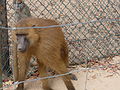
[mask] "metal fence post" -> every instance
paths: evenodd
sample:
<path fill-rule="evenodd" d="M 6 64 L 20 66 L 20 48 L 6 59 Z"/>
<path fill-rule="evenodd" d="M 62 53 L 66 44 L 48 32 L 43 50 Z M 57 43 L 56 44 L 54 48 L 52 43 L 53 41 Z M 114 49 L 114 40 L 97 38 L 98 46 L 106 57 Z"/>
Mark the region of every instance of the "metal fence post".
<path fill-rule="evenodd" d="M 2 88 L 2 71 L 5 70 L 4 72 L 8 73 L 8 71 L 7 71 L 9 67 L 9 50 L 8 46 L 9 48 L 8 43 L 8 30 L 2 29 L 0 29 L 0 88 Z M 0 26 L 5 26 L 6 28 L 7 24 L 7 15 L 6 4 L 6 0 L 0 0 Z"/>

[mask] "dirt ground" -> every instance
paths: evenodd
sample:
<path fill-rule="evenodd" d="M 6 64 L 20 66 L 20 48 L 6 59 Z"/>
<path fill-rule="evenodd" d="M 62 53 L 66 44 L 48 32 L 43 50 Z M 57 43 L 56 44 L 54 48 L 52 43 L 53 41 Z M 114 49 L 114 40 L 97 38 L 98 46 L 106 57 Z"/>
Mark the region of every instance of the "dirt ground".
<path fill-rule="evenodd" d="M 73 73 L 77 76 L 78 80 L 76 81 L 72 81 L 76 89 L 77 90 L 120 90 L 120 64 L 118 64 L 120 61 L 120 56 L 116 56 L 107 62 L 104 62 L 106 61 L 100 63 L 99 66 L 100 66 L 104 64 L 104 66 L 108 66 L 106 68 L 98 69 L 93 69 L 86 71 L 79 71 L 81 72 Z M 55 90 L 67 90 L 65 85 L 61 78 L 59 77 L 60 78 L 55 78 L 51 80 L 50 81 L 51 87 Z M 41 83 L 40 81 L 36 81 L 36 82 L 25 83 L 25 87 L 26 89 L 24 90 L 44 90 L 41 87 Z M 6 90 L 13 90 L 13 87 L 9 87 L 11 88 L 3 89 Z M 76 67 L 79 69 L 83 68 L 79 66 L 80 67 Z M 96 66 L 98 66 L 98 65 L 97 63 Z M 94 67 L 95 65 L 95 64 L 93 65 Z M 109 66 L 108 64 L 109 62 Z"/>
<path fill-rule="evenodd" d="M 109 68 L 99 69 L 95 69 L 87 71 L 82 71 L 75 73 L 73 73 L 77 76 L 78 80 L 76 81 L 72 81 L 76 89 L 77 90 L 120 90 L 120 64 L 118 65 L 114 65 L 107 67 Z M 38 3 L 38 5 L 36 5 L 36 1 L 37 0 L 33 0 L 34 1 L 33 4 L 36 7 L 40 7 L 36 9 L 30 4 L 28 4 L 31 9 L 32 14 L 33 16 L 40 15 L 41 18 L 42 16 L 43 18 L 44 14 L 48 14 L 47 17 L 52 17 L 51 15 L 52 12 L 53 14 L 55 10 L 57 10 L 57 13 L 58 14 L 54 15 L 54 19 L 56 16 L 57 18 L 60 13 L 59 11 L 62 11 L 63 15 L 58 19 L 60 22 L 65 23 L 71 22 L 72 21 L 68 21 L 69 15 L 73 22 L 74 21 L 77 19 L 74 19 L 74 15 L 70 15 L 75 13 L 76 9 L 70 7 L 66 5 L 68 0 L 63 0 L 65 1 L 64 4 L 72 11 L 66 10 L 68 9 L 63 10 L 64 6 L 65 5 L 61 4 L 60 9 L 58 4 L 58 7 L 54 7 L 57 9 L 55 9 L 51 10 L 51 8 L 47 7 L 48 11 L 46 9 L 44 12 L 42 11 L 44 13 L 43 15 L 39 14 L 40 11 L 44 9 L 44 7 Z M 55 90 L 67 90 L 65 85 L 61 78 L 55 78 L 55 79 L 50 81 L 51 85 L 51 87 Z M 26 90 L 44 90 L 41 87 L 41 83 L 40 81 L 36 81 L 38 82 L 25 83 L 25 86 Z M 14 26 L 14 21 L 13 12 L 14 12 L 12 8 L 12 1 L 14 0 L 7 0 L 9 4 L 8 5 L 8 17 L 9 23 L 7 23 L 11 26 Z M 105 65 L 119 63 L 120 61 L 120 56 L 117 56 L 113 58 L 112 61 L 107 62 L 107 64 L 105 62 L 101 62 L 99 65 L 98 63 L 94 66 L 107 66 Z M 87 20 L 91 14 L 91 20 L 94 20 L 94 16 L 93 15 L 92 17 L 91 11 L 88 12 L 88 16 L 87 14 L 83 15 L 86 16 L 82 20 L 83 16 L 76 12 L 76 14 L 77 18 L 81 18 L 81 22 L 84 22 L 84 19 Z M 109 14 L 107 16 L 112 13 L 114 14 L 115 11 L 111 8 L 110 7 L 104 12 L 103 13 L 103 17 L 105 12 Z M 75 33 L 80 33 L 78 32 L 73 32 L 73 29 L 70 29 L 70 31 L 74 36 L 70 37 L 69 35 L 69 38 L 70 40 L 77 34 Z M 4 90 L 14 90 L 13 86 L 8 88 L 4 88 Z M 81 34 L 78 38 L 80 38 L 84 40 L 86 40 L 86 38 L 82 35 Z M 102 15 L 102 12 L 101 14 L 102 8 L 100 8 L 101 11 L 97 12 L 98 15 Z M 94 4 L 87 1 L 89 0 L 84 0 L 84 2 L 88 2 L 89 5 Z M 79 8 L 80 8 L 81 13 L 85 13 L 84 12 L 81 7 L 76 7 Z M 84 68 L 80 66 L 76 68 L 79 69 Z M 96 11 L 97 10 L 93 7 L 92 11 Z M 87 11 L 87 9 L 89 10 L 89 7 L 84 7 Z M 92 49 L 95 54 L 98 53 L 93 49 Z M 110 0 L 112 1 L 119 2 L 118 0 Z M 118 9 L 116 9 L 119 13 L 119 8 L 115 7 Z M 29 3 L 30 0 L 26 1 L 26 3 Z M 110 27 L 105 27 L 109 29 Z M 76 1 L 78 0 L 74 0 L 72 1 Z M 73 0 L 70 1 L 73 3 L 75 3 L 71 1 Z M 68 16 L 68 18 L 65 17 Z M 107 26 L 107 24 L 104 25 Z M 78 29 L 74 30 L 77 31 L 77 30 Z M 78 55 L 77 55 L 78 57 L 80 56 Z M 112 17 L 111 14 L 110 16 Z M 82 32 L 82 27 L 81 30 Z M 77 37 L 75 37 L 76 38 L 77 40 Z M 52 0 L 54 1 L 56 0 Z M 60 1 L 62 0 L 58 0 Z M 51 13 L 49 13 L 50 11 Z M 64 17 L 64 21 L 63 19 Z M 78 30 L 79 31 L 79 27 Z M 94 0 L 93 1 L 94 3 Z M 107 0 L 106 1 L 107 3 Z M 93 14 L 94 15 L 94 12 Z M 85 31 L 84 32 L 85 34 Z M 89 37 L 89 34 L 88 35 Z M 86 46 L 86 43 L 85 44 Z"/>

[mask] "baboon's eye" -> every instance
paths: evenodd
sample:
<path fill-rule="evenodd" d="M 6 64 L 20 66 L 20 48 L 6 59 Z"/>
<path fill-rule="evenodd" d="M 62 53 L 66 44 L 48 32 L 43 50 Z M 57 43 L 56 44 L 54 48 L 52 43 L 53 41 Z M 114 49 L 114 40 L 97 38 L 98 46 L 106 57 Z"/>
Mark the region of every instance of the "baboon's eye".
<path fill-rule="evenodd" d="M 16 34 L 16 36 L 27 36 L 29 34 L 25 33 L 27 34 Z"/>

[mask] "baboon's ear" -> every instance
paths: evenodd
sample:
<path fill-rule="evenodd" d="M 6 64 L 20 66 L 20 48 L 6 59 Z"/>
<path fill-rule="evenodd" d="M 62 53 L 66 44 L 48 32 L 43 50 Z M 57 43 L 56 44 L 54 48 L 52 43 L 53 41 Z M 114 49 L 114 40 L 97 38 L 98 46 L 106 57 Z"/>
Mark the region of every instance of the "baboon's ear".
<path fill-rule="evenodd" d="M 32 25 L 32 27 L 36 27 L 36 25 Z M 37 33 L 37 29 L 35 29 L 36 34 Z"/>
<path fill-rule="evenodd" d="M 40 37 L 38 33 L 39 33 L 39 28 L 37 29 L 38 28 L 34 29 L 34 31 L 38 37 L 38 40 L 40 40 Z M 32 25 L 32 27 L 36 27 L 38 25 Z"/>
<path fill-rule="evenodd" d="M 41 31 L 40 30 L 39 28 L 36 28 L 35 32 L 37 33 Z M 36 27 L 39 25 L 32 25 L 32 27 Z"/>
<path fill-rule="evenodd" d="M 35 27 L 37 25 L 32 25 L 32 27 Z"/>

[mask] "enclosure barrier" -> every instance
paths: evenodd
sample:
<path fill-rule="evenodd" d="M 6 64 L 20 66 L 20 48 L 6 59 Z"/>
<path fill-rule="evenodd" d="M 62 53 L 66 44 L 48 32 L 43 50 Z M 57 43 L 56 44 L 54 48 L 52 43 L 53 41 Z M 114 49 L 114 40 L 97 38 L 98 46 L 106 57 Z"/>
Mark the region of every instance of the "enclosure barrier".
<path fill-rule="evenodd" d="M 84 68 L 73 70 L 69 72 L 62 74 L 60 74 L 52 76 L 45 77 L 33 79 L 31 80 L 22 81 L 18 82 L 18 81 L 13 83 L 12 85 L 6 86 L 2 88 L 0 88 L 0 90 L 2 90 L 4 88 L 5 89 L 6 88 L 10 88 L 8 87 L 14 86 L 15 89 L 16 85 L 23 83 L 34 82 L 40 80 L 46 79 L 50 79 L 59 77 L 71 74 L 72 73 L 77 73 L 81 71 L 85 71 L 98 69 L 105 68 L 109 67 L 113 65 L 118 65 L 119 64 L 120 66 L 120 62 L 115 64 L 110 64 L 107 66 L 101 66 L 89 68 L 85 67 L 87 68 Z M 85 89 L 86 90 L 86 86 Z"/>
<path fill-rule="evenodd" d="M 89 70 L 87 66 L 87 62 L 91 60 L 100 60 L 107 57 L 111 56 L 120 55 L 120 9 L 119 0 L 23 0 L 30 10 L 31 14 L 33 17 L 54 19 L 58 21 L 60 25 L 56 26 L 57 25 L 52 26 L 42 27 L 33 27 L 36 28 L 40 28 L 59 27 L 57 26 L 62 27 L 62 29 L 65 35 L 66 40 L 68 44 L 69 50 L 69 56 L 70 64 L 74 65 L 84 63 L 86 63 L 86 67 L 85 70 Z M 5 14 L 0 16 L 5 16 L 7 15 L 7 27 L 3 25 L 0 25 L 1 32 L 0 36 L 1 36 L 3 42 L 1 42 L 2 48 L 4 51 L 1 55 L 4 59 L 4 64 L 2 64 L 2 70 L 8 66 L 9 66 L 9 60 L 10 62 L 10 66 L 12 66 L 12 62 L 13 60 L 11 57 L 12 53 L 11 52 L 12 47 L 8 45 L 6 45 L 6 41 L 5 40 L 9 39 L 9 44 L 12 44 L 11 39 L 11 30 L 22 29 L 28 29 L 31 27 L 24 27 L 18 28 L 14 27 L 14 26 L 16 22 L 15 15 L 15 11 L 13 5 L 13 0 L 0 0 L 0 5 L 2 1 L 6 2 L 6 5 L 2 5 L 7 7 L 6 10 L 7 14 Z M 9 32 L 9 38 L 3 34 L 8 30 Z M 7 73 L 11 72 L 11 68 L 7 68 Z M 67 74 L 75 72 L 76 70 L 75 70 L 72 71 Z M 15 85 L 23 82 L 16 82 Z M 10 51 L 10 56 L 9 55 L 8 50 Z M 10 61 L 9 58 L 9 56 L 10 57 Z M 78 70 L 78 71 L 82 71 L 80 70 Z M 0 9 L 1 11 L 1 6 Z"/>
<path fill-rule="evenodd" d="M 0 26 L 0 28 L 5 29 L 14 30 L 21 29 L 25 29 L 23 30 L 27 29 L 25 30 L 29 29 L 34 28 L 34 29 L 39 28 L 45 28 L 43 29 L 47 28 L 56 27 L 61 27 L 75 25 L 82 24 L 82 25 L 91 23 L 104 22 L 116 22 L 114 21 L 119 22 L 120 22 L 120 19 L 106 19 L 104 20 L 98 20 L 86 22 L 82 23 L 82 22 L 75 23 L 65 24 L 59 25 L 55 25 L 40 27 L 21 27 L 17 28 L 15 27 L 11 28 L 5 27 Z M 102 66 L 101 68 L 101 66 L 90 68 L 89 68 L 86 66 L 86 68 L 85 68 L 74 70 L 71 71 L 66 73 L 57 75 L 45 77 L 35 79 L 23 81 L 17 82 L 13 82 L 15 83 L 9 86 L 5 87 L 2 88 L 7 88 L 13 86 L 15 86 L 19 84 L 24 83 L 31 82 L 39 80 L 48 79 L 59 77 L 66 75 L 68 75 L 72 73 L 83 71 L 85 71 L 93 69 L 105 68 L 111 66 L 111 65 L 115 65 L 115 64 L 111 64 L 109 65 L 104 67 Z M 116 65 L 119 64 L 120 64 L 120 62 L 118 63 L 116 63 Z M 86 65 L 87 65 L 87 59 L 86 61 Z"/>
<path fill-rule="evenodd" d="M 71 63 L 75 63 L 79 64 L 87 59 L 88 60 L 95 59 L 99 59 L 105 57 L 107 57 L 113 55 L 117 55 L 120 53 L 119 48 L 120 50 L 119 44 L 120 46 L 120 40 L 118 35 L 120 32 L 119 30 L 120 26 L 119 27 L 120 22 L 96 22 L 98 23 L 93 23 L 74 25 L 68 25 L 63 27 L 63 32 L 65 33 L 65 37 L 68 42 L 69 50 L 69 56 Z M 60 24 L 75 23 L 80 22 L 84 22 L 100 20 L 113 19 L 120 19 L 119 6 L 119 0 L 113 1 L 115 0 L 44 0 L 46 1 L 40 0 L 24 0 L 25 4 L 29 7 L 31 14 L 33 17 L 46 18 L 57 20 Z M 8 25 L 13 27 L 16 22 L 15 18 L 13 17 L 15 16 L 14 9 L 15 9 L 12 5 L 12 1 L 7 1 L 8 17 Z"/>

